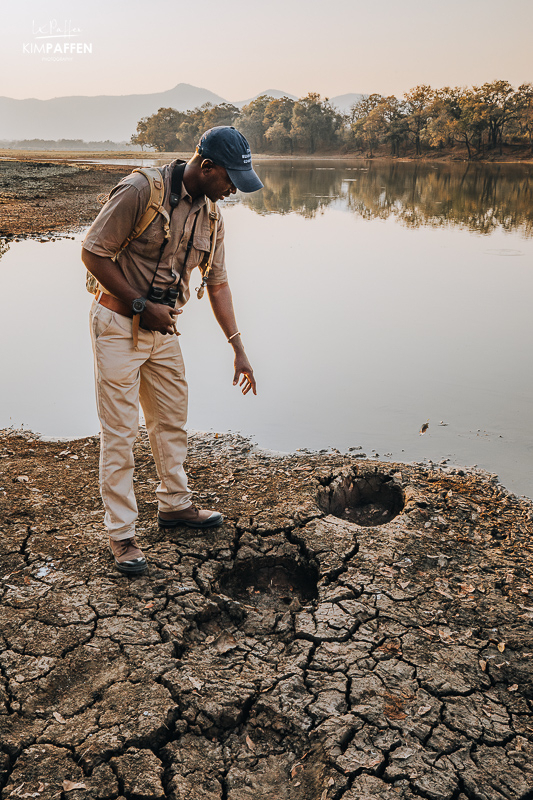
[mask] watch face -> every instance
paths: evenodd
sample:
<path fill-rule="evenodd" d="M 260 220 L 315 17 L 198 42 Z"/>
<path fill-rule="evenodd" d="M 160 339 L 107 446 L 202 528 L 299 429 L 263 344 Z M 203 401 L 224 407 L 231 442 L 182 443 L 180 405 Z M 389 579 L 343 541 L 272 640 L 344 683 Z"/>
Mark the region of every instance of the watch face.
<path fill-rule="evenodd" d="M 144 311 L 146 303 L 145 299 L 143 298 L 137 298 L 139 299 L 135 299 L 132 303 L 132 307 L 134 314 L 140 314 Z"/>

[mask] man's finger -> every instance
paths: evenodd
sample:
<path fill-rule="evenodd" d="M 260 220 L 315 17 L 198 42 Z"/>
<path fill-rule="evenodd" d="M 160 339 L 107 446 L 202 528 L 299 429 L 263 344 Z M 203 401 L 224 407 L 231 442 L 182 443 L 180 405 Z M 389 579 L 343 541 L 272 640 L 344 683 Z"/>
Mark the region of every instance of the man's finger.
<path fill-rule="evenodd" d="M 252 372 L 251 374 L 237 370 L 234 375 L 233 386 L 238 384 L 241 389 L 243 394 L 247 393 L 252 389 L 254 394 L 257 395 L 256 386 L 256 382 L 254 378 Z M 240 377 L 240 383 L 238 382 Z"/>
<path fill-rule="evenodd" d="M 244 374 L 240 384 L 243 394 L 247 393 L 252 389 L 254 394 L 257 394 L 256 389 L 256 383 L 254 377 L 247 374 Z"/>

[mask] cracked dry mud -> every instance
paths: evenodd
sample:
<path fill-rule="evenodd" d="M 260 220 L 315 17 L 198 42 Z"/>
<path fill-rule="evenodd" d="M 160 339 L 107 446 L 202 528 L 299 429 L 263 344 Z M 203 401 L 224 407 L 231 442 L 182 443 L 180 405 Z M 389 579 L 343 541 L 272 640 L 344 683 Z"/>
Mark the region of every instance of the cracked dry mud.
<path fill-rule="evenodd" d="M 510 495 L 488 474 L 380 463 L 342 454 L 273 456 L 256 450 L 238 436 L 193 435 L 188 466 L 197 501 L 225 512 L 224 526 L 207 532 L 159 531 L 155 523 L 155 471 L 144 435 L 136 445 L 139 534 L 151 568 L 145 576 L 127 580 L 114 570 L 105 542 L 97 484 L 97 439 L 47 444 L 27 432 L 3 432 L 0 467 L 2 624 L 0 635 L 0 781 L 2 800 L 111 798 L 190 800 L 341 800 L 527 800 L 533 798 L 532 641 L 533 600 L 530 502 Z"/>

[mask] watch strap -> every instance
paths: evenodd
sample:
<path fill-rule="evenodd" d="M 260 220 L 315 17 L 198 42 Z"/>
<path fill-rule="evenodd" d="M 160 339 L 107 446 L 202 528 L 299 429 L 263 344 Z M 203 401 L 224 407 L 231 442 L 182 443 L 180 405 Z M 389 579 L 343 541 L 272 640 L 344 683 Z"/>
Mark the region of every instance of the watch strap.
<path fill-rule="evenodd" d="M 139 315 L 143 313 L 145 309 L 147 300 L 143 297 L 138 297 L 140 298 L 135 298 L 132 302 L 132 311 L 134 316 Z"/>

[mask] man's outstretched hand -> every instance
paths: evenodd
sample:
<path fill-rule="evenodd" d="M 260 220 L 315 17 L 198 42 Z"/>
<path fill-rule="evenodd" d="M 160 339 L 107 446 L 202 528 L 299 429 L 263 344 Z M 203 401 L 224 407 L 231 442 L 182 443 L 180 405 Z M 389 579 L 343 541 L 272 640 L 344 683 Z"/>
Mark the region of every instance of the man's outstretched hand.
<path fill-rule="evenodd" d="M 236 354 L 234 364 L 235 370 L 233 382 L 234 387 L 238 384 L 241 388 L 243 395 L 246 395 L 251 389 L 254 395 L 257 395 L 256 386 L 256 382 L 253 374 L 253 370 L 246 356 L 242 354 Z"/>

